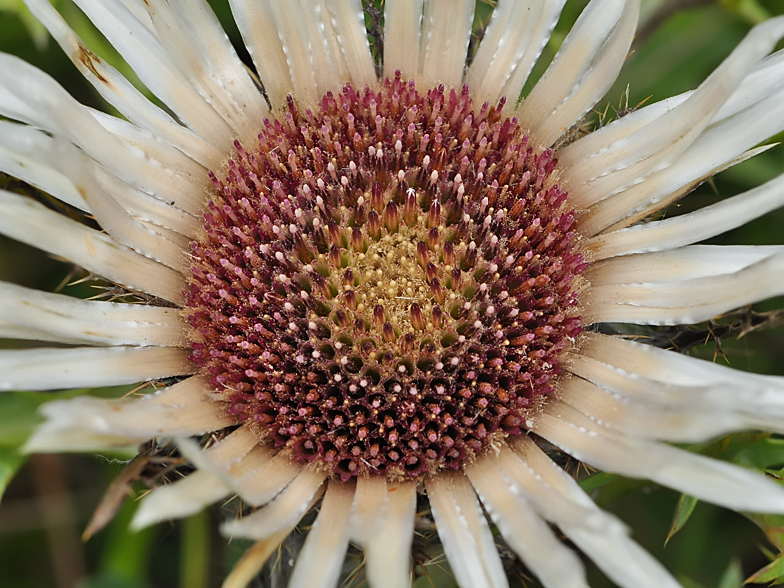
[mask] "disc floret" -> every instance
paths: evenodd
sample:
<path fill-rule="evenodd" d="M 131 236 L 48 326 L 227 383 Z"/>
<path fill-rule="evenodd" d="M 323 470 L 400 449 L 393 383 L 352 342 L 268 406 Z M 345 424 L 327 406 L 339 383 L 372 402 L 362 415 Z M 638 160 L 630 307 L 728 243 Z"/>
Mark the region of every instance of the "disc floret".
<path fill-rule="evenodd" d="M 186 312 L 194 332 L 192 360 L 200 365 L 218 392 L 231 401 L 231 412 L 257 424 L 275 444 L 296 459 L 329 469 L 345 480 L 358 475 L 419 476 L 445 468 L 457 468 L 484 449 L 495 437 L 520 434 L 540 399 L 549 393 L 559 370 L 559 355 L 582 330 L 575 301 L 579 275 L 586 265 L 573 230 L 574 213 L 565 207 L 566 193 L 556 184 L 556 160 L 550 150 L 536 151 L 516 119 L 502 117 L 504 101 L 474 109 L 467 86 L 460 92 L 439 87 L 422 94 L 398 75 L 377 90 L 346 85 L 340 94 L 327 93 L 317 108 L 301 111 L 290 97 L 280 119 L 265 121 L 253 148 L 239 144 L 220 177 L 210 174 L 216 189 L 206 211 L 203 237 L 192 244 L 193 264 Z"/>

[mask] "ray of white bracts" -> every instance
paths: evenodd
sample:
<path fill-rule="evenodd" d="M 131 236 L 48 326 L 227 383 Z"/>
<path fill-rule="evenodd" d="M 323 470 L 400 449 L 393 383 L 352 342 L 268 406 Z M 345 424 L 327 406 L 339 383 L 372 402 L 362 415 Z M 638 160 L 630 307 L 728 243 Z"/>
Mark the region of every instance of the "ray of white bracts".
<path fill-rule="evenodd" d="M 476 0 L 455 0 L 451 2 L 442 2 L 431 0 L 425 0 L 417 73 L 426 86 L 434 86 L 442 83 L 449 87 L 458 87 L 461 85 L 472 28 Z"/>
<path fill-rule="evenodd" d="M 738 227 L 784 205 L 784 174 L 764 184 L 745 193 L 732 197 L 690 213 L 663 220 L 637 225 L 598 235 L 585 241 L 586 248 L 590 253 L 592 261 L 597 262 L 604 259 L 631 254 L 672 249 L 707 239 Z"/>
<path fill-rule="evenodd" d="M 90 212 L 90 208 L 85 199 L 85 195 L 78 185 L 79 178 L 100 184 L 100 191 L 120 203 L 125 211 L 155 231 L 164 234 L 175 232 L 185 238 L 193 238 L 200 223 L 197 218 L 170 203 L 152 196 L 130 186 L 88 158 L 75 146 L 65 139 L 51 137 L 44 132 L 27 125 L 0 121 L 0 169 L 52 196 L 84 212 Z"/>
<path fill-rule="evenodd" d="M 222 157 L 222 153 L 191 130 L 182 126 L 166 113 L 151 102 L 117 71 L 89 50 L 47 0 L 27 0 L 26 2 L 31 11 L 46 28 L 83 75 L 109 103 L 136 125 L 153 133 L 170 143 L 206 167 L 216 166 Z"/>
<path fill-rule="evenodd" d="M 497 102 L 501 96 L 505 96 L 513 103 L 517 101 L 532 69 L 543 50 L 559 17 L 565 0 L 544 1 L 540 0 L 500 0 L 496 6 L 473 61 L 465 76 L 465 81 L 472 90 L 472 97 L 477 104 Z"/>
<path fill-rule="evenodd" d="M 57 138 L 67 139 L 127 184 L 192 212 L 198 211 L 203 199 L 204 178 L 195 172 L 193 160 L 151 134 L 133 127 L 133 141 L 108 131 L 94 115 L 92 110 L 79 103 L 49 76 L 18 58 L 0 53 L 0 114 L 47 131 Z M 155 153 L 166 154 L 166 164 L 154 158 Z M 127 125 L 119 124 L 122 128 L 129 129 Z"/>
<path fill-rule="evenodd" d="M 200 511 L 204 508 L 232 494 L 232 488 L 223 481 L 224 474 L 217 475 L 209 470 L 197 470 L 190 475 L 167 485 L 155 488 L 142 499 L 131 523 L 132 528 L 138 530 L 167 519 L 173 519 L 185 517 Z M 241 426 L 205 451 L 206 458 L 216 463 L 220 463 L 226 469 L 233 467 L 258 445 L 258 437 L 246 426 Z M 131 427 L 134 435 L 139 426 L 134 429 L 132 421 L 123 421 L 126 427 Z"/>
<path fill-rule="evenodd" d="M 566 146 L 559 150 L 559 162 L 565 169 L 569 169 L 597 153 L 603 153 L 613 144 L 633 134 L 681 104 L 692 95 L 693 90 L 637 109 Z M 761 100 L 765 99 L 784 85 L 784 51 L 778 51 L 755 65 L 737 88 L 710 121 L 710 127 L 752 106 Z"/>
<path fill-rule="evenodd" d="M 670 204 L 716 173 L 761 153 L 773 145 L 753 147 L 784 128 L 784 88 L 779 90 L 713 125 L 697 138 L 673 164 L 609 198 L 602 200 L 590 208 L 581 226 L 585 235 L 615 232 L 644 218 Z M 760 215 L 768 210 L 760 209 Z M 752 207 L 748 211 L 758 210 Z"/>
<path fill-rule="evenodd" d="M 0 391 L 15 390 L 46 390 L 123 385 L 179 375 L 192 374 L 196 367 L 188 359 L 188 350 L 165 347 L 118 347 L 103 347 L 47 348 L 0 351 Z"/>
<path fill-rule="evenodd" d="M 553 402 L 534 422 L 531 430 L 578 459 L 600 469 L 630 477 L 645 478 L 709 502 L 737 510 L 771 513 L 784 513 L 784 489 L 759 474 L 719 460 L 711 459 L 666 445 L 613 431 L 568 405 Z"/>
<path fill-rule="evenodd" d="M 233 132 L 228 115 L 220 112 L 210 102 L 210 92 L 206 80 L 189 79 L 185 72 L 180 71 L 177 64 L 153 31 L 120 0 L 78 0 L 75 2 L 134 70 L 143 84 L 176 114 L 178 118 L 191 128 L 203 139 L 221 151 L 229 147 Z"/>
<path fill-rule="evenodd" d="M 584 309 L 582 317 L 587 323 L 608 322 L 627 322 L 641 324 L 689 324 L 704 321 L 731 310 L 784 293 L 784 253 L 776 249 L 773 254 L 740 269 L 713 274 L 698 267 L 696 273 L 697 277 L 687 276 L 670 280 L 664 279 L 653 281 L 645 275 L 646 281 L 638 282 L 625 282 L 621 280 L 612 280 L 612 264 L 603 268 L 608 274 L 603 284 L 597 284 L 586 290 L 580 299 Z M 636 262 L 643 263 L 650 257 L 655 258 L 655 254 L 639 254 Z M 688 263 L 688 253 L 684 257 Z"/>
<path fill-rule="evenodd" d="M 125 447 L 136 445 L 155 437 L 178 435 L 198 435 L 230 426 L 237 423 L 237 419 L 228 413 L 225 403 L 216 401 L 209 396 L 207 384 L 200 377 L 192 377 L 152 394 L 139 397 L 118 399 L 106 399 L 82 396 L 67 400 L 54 401 L 43 405 L 41 410 L 46 420 L 25 443 L 24 452 L 94 451 L 119 446 Z"/>
<path fill-rule="evenodd" d="M 569 184 L 571 204 L 577 208 L 586 208 L 638 184 L 656 172 L 672 165 L 703 132 L 753 68 L 761 62 L 784 34 L 784 18 L 776 18 L 756 26 L 721 65 L 693 92 L 684 100 L 632 133 L 619 138 L 612 143 L 584 158 L 574 159 L 567 156 L 563 173 Z"/>
<path fill-rule="evenodd" d="M 41 205 L 29 198 L 0 190 L 0 233 L 73 262 L 96 274 L 135 290 L 146 292 L 179 304 L 186 284 L 181 273 L 144 256 L 119 243 L 107 235 L 78 223 Z"/>
<path fill-rule="evenodd" d="M 629 538 L 624 526 L 613 517 L 601 511 L 568 475 L 552 462 L 529 439 L 518 439 L 511 442 L 520 457 L 507 446 L 477 461 L 466 472 L 501 533 L 547 588 L 587 587 L 583 566 L 573 553 L 556 539 L 544 521 L 554 523 L 611 578 L 621 586 L 628 588 L 646 588 L 675 587 L 679 585 L 659 563 Z"/>
<path fill-rule="evenodd" d="M 394 42 L 385 42 L 383 72 L 384 76 L 390 78 L 394 77 L 396 71 L 401 71 L 404 76 L 410 77 L 418 70 L 421 39 L 424 0 L 389 0 L 384 3 L 384 34 L 386 39 L 394 40 Z"/>
<path fill-rule="evenodd" d="M 595 333 L 583 333 L 579 353 L 571 354 L 566 362 L 566 369 L 579 376 L 632 401 L 647 401 L 687 413 L 703 408 L 707 411 L 734 412 L 743 417 L 784 419 L 784 378 L 740 372 L 734 369 L 651 346 Z"/>
<path fill-rule="evenodd" d="M 710 502 L 738 510 L 761 512 L 782 512 L 784 508 L 784 489 L 754 472 L 724 462 L 708 459 L 649 439 L 673 437 L 682 440 L 704 440 L 729 430 L 779 419 L 784 398 L 784 379 L 743 374 L 710 363 L 611 337 L 588 333 L 579 352 L 566 362 L 566 368 L 587 382 L 564 380 L 557 393 L 561 400 L 548 404 L 540 415 L 530 421 L 530 428 L 574 457 L 601 469 L 633 477 L 647 478 Z M 634 415 L 634 411 L 646 406 L 647 425 Z M 705 415 L 713 415 L 718 422 L 711 424 Z"/>
<path fill-rule="evenodd" d="M 352 540 L 364 549 L 366 560 L 366 572 L 369 583 L 375 588 L 395 588 L 408 585 L 410 573 L 411 545 L 413 540 L 416 509 L 416 483 L 411 482 L 389 483 L 382 477 L 368 478 L 358 478 L 352 514 L 351 527 Z"/>
<path fill-rule="evenodd" d="M 274 0 L 229 0 L 236 20 L 273 108 L 281 107 L 287 94 L 292 94 L 305 103 L 313 104 L 328 90 L 338 91 L 340 85 L 350 82 L 359 88 L 375 82 L 375 71 L 364 26 L 364 17 L 360 0 L 337 2 L 329 0 L 317 0 L 313 2 Z"/>
<path fill-rule="evenodd" d="M 503 474 L 535 507 L 544 518 L 558 525 L 560 529 L 614 581 L 625 588 L 648 587 L 674 587 L 679 585 L 657 561 L 628 537 L 624 525 L 608 514 L 600 510 L 572 478 L 553 462 L 529 439 L 516 439 L 511 444 L 513 451 L 503 449 L 494 459 Z"/>
<path fill-rule="evenodd" d="M 75 343 L 101 345 L 159 346 L 184 348 L 189 346 L 185 325 L 177 309 L 145 305 L 83 300 L 61 295 L 37 291 L 8 283 L 0 282 L 0 332 L 2 337 L 65 343 Z"/>
<path fill-rule="evenodd" d="M 617 78 L 635 33 L 639 14 L 639 0 L 592 0 L 581 14 L 545 73 L 522 103 L 517 111 L 517 117 L 527 125 L 534 140 L 542 146 L 549 147 L 602 98 Z"/>
<path fill-rule="evenodd" d="M 461 585 L 479 588 L 492 588 L 508 586 L 507 579 L 487 521 L 469 481 L 461 472 L 441 472 L 425 479 L 431 509 L 445 553 L 455 574 Z"/>

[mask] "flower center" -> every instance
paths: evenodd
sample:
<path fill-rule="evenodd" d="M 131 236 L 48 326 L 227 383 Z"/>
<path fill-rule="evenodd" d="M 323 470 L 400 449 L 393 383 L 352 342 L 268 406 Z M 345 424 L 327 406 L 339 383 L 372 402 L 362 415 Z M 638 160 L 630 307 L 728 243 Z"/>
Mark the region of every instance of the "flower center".
<path fill-rule="evenodd" d="M 497 438 L 524 433 L 526 421 L 559 372 L 559 355 L 582 329 L 576 307 L 576 277 L 586 266 L 573 231 L 574 213 L 564 208 L 566 193 L 556 185 L 554 154 L 534 151 L 517 120 L 502 117 L 503 102 L 474 110 L 467 86 L 459 93 L 438 87 L 421 94 L 398 75 L 377 90 L 345 87 L 340 95 L 326 94 L 317 109 L 300 111 L 291 98 L 280 120 L 265 120 L 256 145 L 239 145 L 220 180 L 211 174 L 216 190 L 208 205 L 202 238 L 192 244 L 193 264 L 186 312 L 193 329 L 193 359 L 230 404 L 231 412 L 257 424 L 276 445 L 296 459 L 328 469 L 345 480 L 357 475 L 420 476 L 446 467 L 458 468 Z"/>

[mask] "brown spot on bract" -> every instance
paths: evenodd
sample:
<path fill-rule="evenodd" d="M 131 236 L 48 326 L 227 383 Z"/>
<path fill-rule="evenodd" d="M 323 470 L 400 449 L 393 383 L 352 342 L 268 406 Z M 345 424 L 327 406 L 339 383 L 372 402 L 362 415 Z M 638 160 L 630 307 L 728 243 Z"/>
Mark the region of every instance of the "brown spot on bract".
<path fill-rule="evenodd" d="M 92 73 L 104 84 L 109 84 L 108 79 L 103 76 L 95 67 L 95 63 L 100 63 L 101 59 L 82 45 L 79 45 L 79 59 L 88 69 Z"/>

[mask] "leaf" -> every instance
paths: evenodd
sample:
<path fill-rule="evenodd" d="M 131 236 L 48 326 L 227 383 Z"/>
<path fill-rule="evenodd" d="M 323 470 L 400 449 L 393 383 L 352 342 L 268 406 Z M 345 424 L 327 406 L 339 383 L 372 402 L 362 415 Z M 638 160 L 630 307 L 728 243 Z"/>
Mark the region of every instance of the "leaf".
<path fill-rule="evenodd" d="M 13 477 L 26 460 L 26 456 L 21 454 L 13 448 L 0 447 L 0 499 L 1 499 L 8 485 Z"/>
<path fill-rule="evenodd" d="M 771 17 L 771 13 L 763 6 L 755 0 L 720 0 L 719 2 L 722 7 L 744 20 L 748 23 L 753 25 L 758 24 Z"/>
<path fill-rule="evenodd" d="M 784 439 L 772 438 L 774 437 L 768 437 L 729 447 L 725 453 L 725 458 L 732 462 L 740 465 L 757 469 L 764 469 L 784 464 Z"/>
<path fill-rule="evenodd" d="M 600 472 L 584 479 L 579 482 L 580 485 L 585 492 L 590 492 L 609 483 L 617 477 L 617 475 L 604 472 Z"/>
<path fill-rule="evenodd" d="M 672 522 L 667 536 L 665 540 L 665 547 L 673 536 L 683 528 L 693 512 L 698 500 L 690 495 L 682 494 L 676 507 Z"/>
<path fill-rule="evenodd" d="M 742 568 L 738 560 L 733 559 L 728 566 L 721 578 L 717 587 L 718 588 L 740 588 L 743 584 L 743 577 Z"/>
<path fill-rule="evenodd" d="M 698 583 L 690 578 L 683 576 L 679 576 L 678 579 L 683 588 L 704 588 L 704 586 Z"/>
<path fill-rule="evenodd" d="M 778 551 L 784 551 L 784 515 L 776 514 L 767 514 L 751 513 L 745 512 L 744 515 L 762 529 L 770 542 L 777 547 Z"/>
<path fill-rule="evenodd" d="M 744 584 L 754 583 L 755 584 L 767 583 L 771 582 L 780 583 L 784 580 L 784 553 L 767 565 L 750 576 L 745 580 Z"/>

